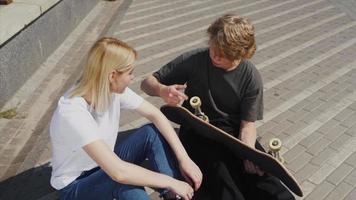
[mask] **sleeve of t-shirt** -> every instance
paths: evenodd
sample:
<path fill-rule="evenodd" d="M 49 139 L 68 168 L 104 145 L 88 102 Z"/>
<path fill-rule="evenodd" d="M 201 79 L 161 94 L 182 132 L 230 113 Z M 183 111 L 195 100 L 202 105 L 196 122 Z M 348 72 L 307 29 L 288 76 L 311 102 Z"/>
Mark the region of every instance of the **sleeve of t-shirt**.
<path fill-rule="evenodd" d="M 66 134 L 62 136 L 70 139 L 73 144 L 73 148 L 78 147 L 82 147 L 96 140 L 100 139 L 99 130 L 95 121 L 91 114 L 85 109 L 78 106 L 70 109 L 67 109 L 59 115 L 59 119 L 57 122 L 61 123 L 56 127 L 62 129 L 60 132 Z"/>
<path fill-rule="evenodd" d="M 189 61 L 191 57 L 191 53 L 187 53 L 182 55 L 181 55 L 165 65 L 157 71 L 153 73 L 153 76 L 161 83 L 165 85 L 182 84 L 186 83 L 188 79 L 188 77 L 191 72 L 191 65 Z"/>
<path fill-rule="evenodd" d="M 247 87 L 242 99 L 241 104 L 242 111 L 242 115 L 241 119 L 246 121 L 250 121 L 252 122 L 263 119 L 263 86 L 262 79 L 258 71 L 254 69 L 254 71 L 250 76 L 247 81 L 248 81 Z"/>
<path fill-rule="evenodd" d="M 143 98 L 129 88 L 127 87 L 124 91 L 120 96 L 120 107 L 123 109 L 135 109 L 139 107 L 143 101 Z"/>

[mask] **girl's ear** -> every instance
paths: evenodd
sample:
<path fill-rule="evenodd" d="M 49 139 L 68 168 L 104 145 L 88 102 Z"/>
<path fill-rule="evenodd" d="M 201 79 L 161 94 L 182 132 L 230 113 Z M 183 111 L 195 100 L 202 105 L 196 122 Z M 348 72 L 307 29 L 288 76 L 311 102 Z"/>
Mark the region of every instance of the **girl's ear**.
<path fill-rule="evenodd" d="M 108 76 L 109 80 L 110 83 L 114 82 L 115 78 L 115 74 L 116 75 L 114 70 L 110 72 Z"/>

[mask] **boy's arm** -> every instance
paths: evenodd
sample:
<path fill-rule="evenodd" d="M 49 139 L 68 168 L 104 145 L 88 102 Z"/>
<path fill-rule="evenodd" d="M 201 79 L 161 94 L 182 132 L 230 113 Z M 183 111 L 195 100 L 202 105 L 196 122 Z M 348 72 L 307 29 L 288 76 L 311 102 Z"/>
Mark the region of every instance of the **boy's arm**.
<path fill-rule="evenodd" d="M 257 136 L 257 130 L 256 132 L 255 122 L 246 121 L 242 120 L 240 126 L 240 137 L 241 141 L 242 141 L 249 146 L 253 148 L 255 148 L 255 144 Z"/>
<path fill-rule="evenodd" d="M 141 83 L 141 90 L 142 90 L 147 94 L 151 96 L 160 96 L 160 92 L 161 88 L 165 86 L 165 85 L 160 83 L 153 75 L 149 75 L 148 77 L 144 79 Z"/>
<path fill-rule="evenodd" d="M 141 85 L 141 89 L 146 93 L 151 96 L 158 96 L 162 98 L 167 104 L 172 105 L 176 105 L 183 101 L 188 99 L 188 97 L 184 94 L 184 90 L 187 86 L 185 85 L 176 84 L 168 86 L 161 83 L 152 75 L 151 75 L 146 78 L 146 79 L 142 81 Z"/>
<path fill-rule="evenodd" d="M 257 135 L 257 131 L 255 126 L 255 122 L 246 121 L 242 120 L 240 126 L 240 138 L 242 142 L 243 142 L 252 148 L 255 148 L 255 146 Z M 263 175 L 263 171 L 262 171 L 255 165 L 250 161 L 248 160 L 244 160 L 244 165 L 247 172 L 260 175 L 261 176 Z"/>
<path fill-rule="evenodd" d="M 151 75 L 149 75 L 146 79 L 142 81 L 141 86 L 142 90 L 149 95 L 154 96 L 158 96 L 162 98 L 167 104 L 174 105 L 180 104 L 182 100 L 186 100 L 188 97 L 184 93 L 185 85 L 194 71 L 193 66 L 198 66 L 194 63 L 200 58 L 197 54 L 201 50 L 195 50 L 183 54 L 177 57 L 173 60 L 169 62 Z"/>

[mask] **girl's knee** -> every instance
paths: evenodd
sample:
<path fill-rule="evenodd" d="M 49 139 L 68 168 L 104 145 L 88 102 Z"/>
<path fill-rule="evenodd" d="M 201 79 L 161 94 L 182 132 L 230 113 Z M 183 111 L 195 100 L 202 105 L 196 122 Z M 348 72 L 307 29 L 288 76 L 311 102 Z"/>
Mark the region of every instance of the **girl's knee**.
<path fill-rule="evenodd" d="M 143 187 L 133 186 L 126 185 L 122 185 L 115 191 L 116 195 L 115 195 L 117 199 L 122 200 L 130 200 L 134 199 L 141 200 L 149 200 L 149 199 L 148 195 Z"/>
<path fill-rule="evenodd" d="M 147 124 L 142 127 L 143 131 L 146 136 L 150 141 L 154 141 L 157 137 L 160 137 L 160 134 L 157 128 L 152 124 Z"/>

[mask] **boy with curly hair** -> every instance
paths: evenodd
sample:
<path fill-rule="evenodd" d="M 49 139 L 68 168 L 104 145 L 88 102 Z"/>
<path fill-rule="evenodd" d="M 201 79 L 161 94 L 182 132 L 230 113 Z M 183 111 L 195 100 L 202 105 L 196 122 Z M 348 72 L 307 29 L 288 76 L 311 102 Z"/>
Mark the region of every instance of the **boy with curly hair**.
<path fill-rule="evenodd" d="M 167 104 L 176 105 L 189 97 L 198 96 L 202 101 L 202 110 L 208 116 L 211 123 L 239 139 L 254 149 L 256 144 L 256 132 L 255 121 L 263 119 L 263 83 L 259 72 L 249 60 L 254 55 L 256 48 L 254 26 L 245 18 L 230 13 L 219 18 L 206 29 L 209 36 L 209 48 L 198 49 L 183 54 L 167 64 L 144 80 L 140 86 L 147 94 L 161 97 Z M 263 173 L 258 167 L 248 160 L 238 160 L 229 149 L 211 140 L 199 136 L 187 127 L 181 126 L 179 135 L 189 154 L 202 170 L 204 176 L 203 180 L 202 189 L 195 193 L 195 199 L 205 199 L 210 198 L 216 200 L 231 200 L 242 199 L 251 200 L 294 199 L 293 195 L 275 178 Z M 188 101 L 184 101 L 182 105 L 192 111 Z"/>

